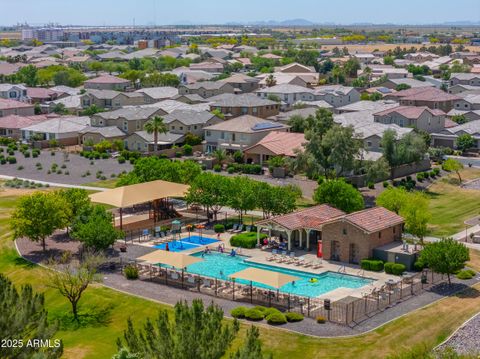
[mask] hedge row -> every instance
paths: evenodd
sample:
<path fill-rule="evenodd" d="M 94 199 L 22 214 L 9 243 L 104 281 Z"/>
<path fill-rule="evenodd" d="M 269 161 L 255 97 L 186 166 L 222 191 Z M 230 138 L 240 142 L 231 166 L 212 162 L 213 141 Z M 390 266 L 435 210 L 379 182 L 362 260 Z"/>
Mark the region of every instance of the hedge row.
<path fill-rule="evenodd" d="M 247 248 L 252 249 L 250 248 L 255 248 L 257 244 L 257 233 L 255 232 L 245 232 L 247 233 L 242 233 L 232 236 L 230 240 L 230 244 L 235 247 Z M 265 237 L 266 239 L 267 235 L 262 233 L 260 234 L 260 238 L 261 242 Z"/>
<path fill-rule="evenodd" d="M 362 260 L 361 261 L 361 268 L 365 270 L 374 271 L 381 271 L 384 269 L 384 265 L 383 261 L 379 260 L 368 259 L 364 259 Z"/>
<path fill-rule="evenodd" d="M 302 321 L 304 318 L 303 314 L 290 312 L 283 313 L 277 309 L 272 307 L 268 308 L 261 306 L 256 306 L 252 308 L 248 308 L 241 306 L 235 308 L 231 310 L 230 314 L 235 318 L 246 319 L 254 321 L 260 321 L 264 319 L 266 320 L 268 324 L 275 325 L 279 325 L 284 324 L 288 322 L 295 322 Z"/>
<path fill-rule="evenodd" d="M 404 271 L 405 273 L 406 267 L 406 266 L 400 263 L 386 262 L 384 265 L 385 272 L 388 274 L 399 275 L 403 274 Z"/>

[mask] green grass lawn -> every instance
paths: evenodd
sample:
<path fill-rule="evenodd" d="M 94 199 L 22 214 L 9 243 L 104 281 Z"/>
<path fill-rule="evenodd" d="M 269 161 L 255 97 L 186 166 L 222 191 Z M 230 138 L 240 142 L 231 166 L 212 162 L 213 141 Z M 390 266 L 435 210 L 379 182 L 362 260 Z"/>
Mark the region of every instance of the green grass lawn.
<path fill-rule="evenodd" d="M 430 199 L 430 208 L 431 214 L 430 227 L 430 235 L 441 237 L 452 235 L 465 229 L 464 221 L 480 214 L 480 190 L 470 190 L 464 189 L 458 186 L 455 181 L 456 175 L 451 175 L 446 178 L 440 179 L 436 183 L 432 184 L 427 193 Z M 480 170 L 466 169 L 462 171 L 462 178 L 466 180 L 480 177 Z"/>
<path fill-rule="evenodd" d="M 85 186 L 95 187 L 104 188 L 115 188 L 118 181 L 118 178 L 110 178 L 112 179 L 100 180 L 83 184 Z"/>
<path fill-rule="evenodd" d="M 2 196 L 0 200 L 0 272 L 4 273 L 16 284 L 31 283 L 36 291 L 45 292 L 45 301 L 50 317 L 60 319 L 62 326 L 56 337 L 63 339 L 65 346 L 65 358 L 94 358 L 109 359 L 116 350 L 115 339 L 122 335 L 128 317 L 132 317 L 136 326 L 144 322 L 146 318 L 155 316 L 159 308 L 172 308 L 160 304 L 128 295 L 97 285 L 89 288 L 80 302 L 80 313 L 83 314 L 82 326 L 77 328 L 72 327 L 68 313 L 70 308 L 66 300 L 55 291 L 47 286 L 46 269 L 28 263 L 20 259 L 14 248 L 8 224 L 8 215 L 18 198 Z M 261 326 L 261 336 L 265 350 L 276 358 L 304 359 L 309 358 L 384 358 L 387 354 L 396 353 L 419 344 L 424 345 L 430 349 L 443 340 L 464 321 L 478 311 L 480 306 L 480 298 L 477 290 L 473 289 L 462 295 L 447 298 L 428 307 L 414 312 L 367 334 L 350 338 L 321 339 L 289 332 L 272 327 Z M 232 350 L 239 346 L 248 326 L 242 325 L 241 333 L 234 342 Z M 479 267 L 480 256 L 476 253 L 472 258 L 475 266 Z"/>

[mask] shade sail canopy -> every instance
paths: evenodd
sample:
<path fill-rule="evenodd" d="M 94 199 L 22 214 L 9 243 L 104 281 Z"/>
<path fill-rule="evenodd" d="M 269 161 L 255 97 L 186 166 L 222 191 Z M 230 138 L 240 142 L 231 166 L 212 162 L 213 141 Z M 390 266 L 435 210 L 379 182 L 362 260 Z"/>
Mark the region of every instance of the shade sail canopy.
<path fill-rule="evenodd" d="M 198 262 L 203 261 L 203 259 L 176 252 L 172 252 L 163 250 L 158 250 L 137 258 L 137 260 L 147 262 L 151 264 L 159 264 L 169 265 L 178 268 L 184 268 L 190 265 Z"/>
<path fill-rule="evenodd" d="M 272 287 L 278 289 L 284 285 L 301 278 L 294 276 L 273 271 L 265 270 L 251 267 L 244 270 L 235 273 L 229 276 L 235 279 L 241 279 L 261 283 Z"/>
<path fill-rule="evenodd" d="M 112 189 L 92 194 L 89 196 L 92 202 L 107 204 L 119 208 L 127 207 L 160 199 L 170 197 L 184 197 L 189 188 L 190 187 L 187 185 L 159 180 L 149 182 L 125 186 Z"/>

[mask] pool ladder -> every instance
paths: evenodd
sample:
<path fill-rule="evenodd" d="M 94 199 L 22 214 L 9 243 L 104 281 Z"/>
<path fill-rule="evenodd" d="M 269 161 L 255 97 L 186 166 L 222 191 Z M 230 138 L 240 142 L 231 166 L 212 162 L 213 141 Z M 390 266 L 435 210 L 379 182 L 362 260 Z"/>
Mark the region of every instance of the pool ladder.
<path fill-rule="evenodd" d="M 343 265 L 339 267 L 338 272 L 339 273 L 346 273 L 346 267 L 347 266 Z"/>

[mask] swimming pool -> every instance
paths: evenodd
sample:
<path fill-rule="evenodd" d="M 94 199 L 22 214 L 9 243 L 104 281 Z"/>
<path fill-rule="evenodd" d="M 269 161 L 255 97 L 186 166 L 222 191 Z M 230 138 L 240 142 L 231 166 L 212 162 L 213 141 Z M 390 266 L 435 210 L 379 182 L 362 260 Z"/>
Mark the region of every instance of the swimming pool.
<path fill-rule="evenodd" d="M 168 242 L 169 250 L 173 252 L 178 252 L 190 249 L 197 248 L 204 245 L 209 245 L 214 243 L 219 242 L 217 239 L 195 235 L 191 235 L 193 236 L 182 238 L 180 242 L 180 240 L 172 241 Z M 155 248 L 165 250 L 166 246 L 166 242 L 155 246 Z"/>
<path fill-rule="evenodd" d="M 315 274 L 289 269 L 249 262 L 245 262 L 245 257 L 241 256 L 231 257 L 227 254 L 222 254 L 215 252 L 211 252 L 213 253 L 203 256 L 204 261 L 195 263 L 187 267 L 187 272 L 220 279 L 228 279 L 229 275 L 247 268 L 252 267 L 283 273 L 299 277 L 295 284 L 288 283 L 280 288 L 280 291 L 306 297 L 316 297 L 338 288 L 350 288 L 355 289 L 370 284 L 373 280 L 355 276 L 331 272 L 327 272 L 320 274 Z M 259 287 L 273 289 L 266 285 L 254 282 L 253 285 Z M 244 284 L 250 284 L 250 282 L 240 280 L 235 281 Z M 312 278 L 318 279 L 315 283 L 308 282 Z M 197 253 L 192 256 L 201 256 L 201 253 Z"/>

